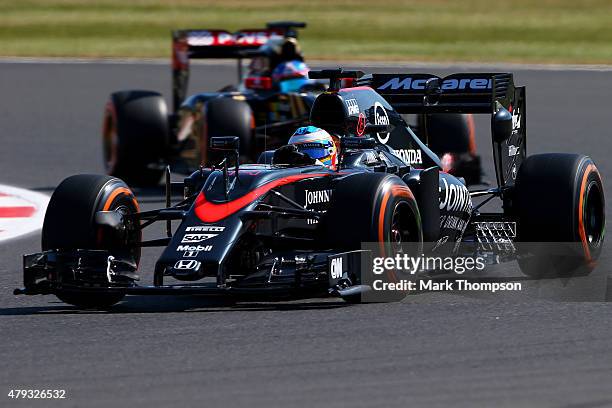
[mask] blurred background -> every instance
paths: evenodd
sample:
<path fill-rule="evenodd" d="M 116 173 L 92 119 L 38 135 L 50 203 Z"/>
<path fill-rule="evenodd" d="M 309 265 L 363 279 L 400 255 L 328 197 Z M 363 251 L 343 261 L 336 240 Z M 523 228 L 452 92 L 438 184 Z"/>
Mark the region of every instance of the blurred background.
<path fill-rule="evenodd" d="M 177 28 L 220 28 L 232 31 L 243 28 L 262 27 L 268 21 L 293 19 L 308 22 L 309 26 L 300 37 L 309 59 L 399 60 L 440 61 L 608 64 L 612 64 L 612 0 L 520 0 L 506 1 L 472 0 L 457 1 L 443 0 L 393 0 L 376 2 L 360 0 L 311 0 L 307 1 L 249 0 L 104 0 L 100 1 L 68 0 L 0 0 L 0 56 L 101 57 L 169 57 L 170 30 Z"/>

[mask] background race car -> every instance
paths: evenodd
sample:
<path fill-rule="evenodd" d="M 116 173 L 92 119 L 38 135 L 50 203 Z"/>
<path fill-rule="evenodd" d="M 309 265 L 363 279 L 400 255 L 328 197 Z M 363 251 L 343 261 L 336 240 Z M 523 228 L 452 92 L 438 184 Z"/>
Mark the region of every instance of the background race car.
<path fill-rule="evenodd" d="M 217 159 L 207 147 L 211 136 L 239 136 L 241 161 L 254 162 L 264 150 L 278 147 L 285 143 L 296 128 L 309 122 L 309 112 L 316 95 L 325 90 L 325 83 L 307 79 L 308 68 L 303 61 L 303 56 L 297 38 L 297 29 L 306 27 L 305 22 L 269 22 L 265 29 L 245 29 L 232 33 L 222 30 L 194 29 L 173 31 L 172 36 L 173 41 L 172 78 L 173 82 L 172 111 L 169 113 L 163 95 L 152 91 L 130 90 L 113 93 L 105 107 L 102 138 L 105 164 L 108 174 L 124 179 L 128 184 L 138 186 L 157 185 L 166 165 L 171 165 L 173 171 L 188 173 Z M 412 115 L 413 128 L 442 160 L 444 171 L 463 177 L 471 184 L 480 182 L 482 173 L 474 137 L 474 127 L 471 115 L 447 113 L 430 115 Z M 191 59 L 237 59 L 238 85 L 229 85 L 216 92 L 199 93 L 188 96 L 189 64 Z M 419 159 L 402 155 L 407 164 Z M 246 71 L 243 66 L 243 59 L 251 60 Z M 349 87 L 353 80 L 347 79 L 344 84 Z M 422 78 L 411 85 L 416 89 Z"/>

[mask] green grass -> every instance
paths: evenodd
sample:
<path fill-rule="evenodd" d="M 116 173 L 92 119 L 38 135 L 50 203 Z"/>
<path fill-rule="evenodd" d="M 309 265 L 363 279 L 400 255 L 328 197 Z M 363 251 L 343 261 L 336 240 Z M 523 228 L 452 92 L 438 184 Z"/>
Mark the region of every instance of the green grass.
<path fill-rule="evenodd" d="M 170 52 L 170 30 L 176 28 L 216 28 L 235 29 L 263 26 L 266 21 L 288 19 L 308 21 L 309 27 L 300 35 L 304 50 L 308 58 L 333 59 L 411 60 L 570 63 L 595 63 L 612 64 L 612 0 L 524 0 L 502 1 L 489 0 L 371 1 L 316 0 L 302 1 L 243 0 L 122 0 L 83 1 L 71 0 L 0 0 L 0 56 L 152 57 L 168 57 Z"/>

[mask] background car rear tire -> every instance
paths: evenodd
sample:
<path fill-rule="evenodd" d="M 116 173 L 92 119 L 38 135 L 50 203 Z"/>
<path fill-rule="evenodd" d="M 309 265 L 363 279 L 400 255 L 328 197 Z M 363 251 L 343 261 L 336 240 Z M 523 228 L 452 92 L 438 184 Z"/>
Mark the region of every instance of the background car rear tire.
<path fill-rule="evenodd" d="M 153 186 L 158 184 L 163 173 L 163 167 L 159 163 L 164 157 L 168 148 L 169 138 L 169 124 L 166 104 L 161 94 L 149 91 L 132 90 L 113 93 L 105 108 L 103 127 L 103 136 L 104 158 L 107 174 L 124 179 L 129 185 L 140 186 Z"/>
<path fill-rule="evenodd" d="M 240 140 L 240 158 L 241 162 L 253 162 L 257 159 L 254 141 L 254 126 L 252 110 L 247 102 L 230 98 L 225 97 L 210 99 L 206 104 L 204 110 L 204 145 L 207 149 L 211 137 L 224 136 L 238 136 Z M 209 150 L 208 159 L 214 162 L 221 159 L 221 157 L 216 157 Z"/>
<path fill-rule="evenodd" d="M 341 180 L 334 190 L 330 207 L 321 221 L 320 227 L 324 238 L 328 246 L 349 251 L 361 249 L 361 244 L 365 242 L 379 242 L 380 256 L 394 256 L 399 248 L 393 244 L 413 242 L 422 250 L 423 236 L 420 214 L 417 203 L 411 191 L 401 179 L 394 175 L 379 173 L 358 173 Z M 384 300 L 401 300 L 407 293 L 399 292 L 394 294 L 385 293 Z M 360 294 L 344 300 L 351 302 L 359 302 Z M 395 280 L 395 276 L 385 276 L 386 280 Z"/>
<path fill-rule="evenodd" d="M 442 161 L 444 170 L 458 177 L 463 177 L 467 184 L 477 184 L 482 182 L 482 170 L 481 161 L 476 151 L 474 118 L 471 114 L 460 114 L 445 113 L 441 114 L 428 114 L 425 121 L 423 114 L 418 116 L 418 130 L 426 127 L 428 138 L 428 146 Z"/>
<path fill-rule="evenodd" d="M 109 229 L 98 226 L 94 223 L 95 212 L 103 210 L 108 211 L 119 209 L 127 213 L 138 213 L 138 204 L 131 191 L 122 180 L 109 176 L 84 174 L 68 177 L 56 188 L 49 202 L 42 229 L 42 250 L 105 249 L 117 258 L 129 260 L 137 264 L 140 259 L 140 248 L 137 244 L 141 241 L 141 232 L 135 225 L 128 225 L 127 232 L 122 236 Z M 114 305 L 123 298 L 124 294 L 117 294 L 65 291 L 56 294 L 59 299 L 66 303 L 85 308 L 105 308 Z"/>
<path fill-rule="evenodd" d="M 514 198 L 514 208 L 519 221 L 518 230 L 520 241 L 532 243 L 534 257 L 519 259 L 519 265 L 525 274 L 538 278 L 544 277 L 584 275 L 591 272 L 601 252 L 604 237 L 605 223 L 605 206 L 604 191 L 599 173 L 593 161 L 587 156 L 575 154 L 555 154 L 536 154 L 527 158 L 519 169 L 516 180 Z M 574 243 L 568 245 L 551 243 Z"/>

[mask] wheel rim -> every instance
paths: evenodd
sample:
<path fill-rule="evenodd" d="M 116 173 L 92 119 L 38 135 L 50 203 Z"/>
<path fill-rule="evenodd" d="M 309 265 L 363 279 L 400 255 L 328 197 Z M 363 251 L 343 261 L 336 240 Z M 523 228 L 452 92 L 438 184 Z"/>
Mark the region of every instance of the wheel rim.
<path fill-rule="evenodd" d="M 595 181 L 593 181 L 587 186 L 587 190 L 585 196 L 584 212 L 583 217 L 587 242 L 590 247 L 598 247 L 603 236 L 604 222 L 603 198 L 599 184 Z"/>
<path fill-rule="evenodd" d="M 411 232 L 414 225 L 412 212 L 408 204 L 404 202 L 399 202 L 394 208 L 391 223 L 389 241 L 391 244 L 394 252 L 402 252 L 402 243 L 415 242 L 419 239 Z"/>

